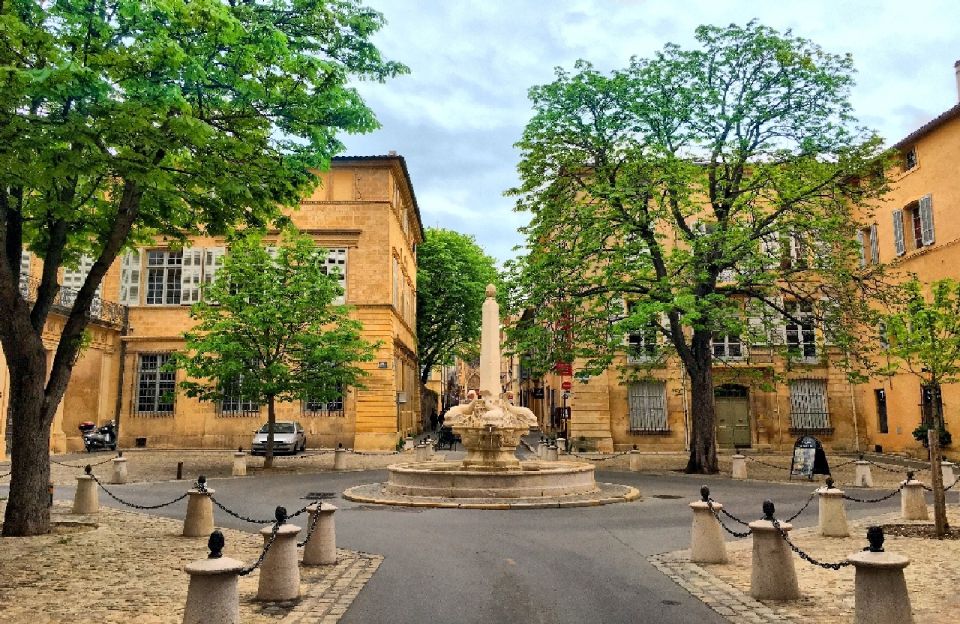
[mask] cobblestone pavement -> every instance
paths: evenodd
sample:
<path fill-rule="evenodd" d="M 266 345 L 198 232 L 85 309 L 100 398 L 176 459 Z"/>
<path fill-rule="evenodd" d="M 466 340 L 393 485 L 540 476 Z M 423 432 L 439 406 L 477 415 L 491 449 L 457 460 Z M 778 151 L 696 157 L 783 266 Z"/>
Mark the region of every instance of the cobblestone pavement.
<path fill-rule="evenodd" d="M 835 571 L 821 569 L 794 557 L 794 562 L 802 597 L 795 601 L 757 601 L 749 596 L 752 547 L 750 538 L 727 543 L 728 564 L 694 564 L 689 562 L 689 551 L 679 551 L 648 557 L 652 564 L 686 590 L 732 622 L 783 623 L 852 623 L 854 619 L 854 570 L 852 566 Z M 960 596 L 956 591 L 960 578 L 960 541 L 887 536 L 885 550 L 910 557 L 910 565 L 904 570 L 916 624 L 944 624 L 955 622 L 960 609 Z M 818 535 L 816 527 L 790 531 L 791 541 L 819 561 L 838 562 L 866 546 L 865 533 L 868 526 L 878 524 L 903 524 L 897 512 L 850 522 L 851 538 L 825 538 Z M 960 510 L 953 508 L 947 513 L 951 526 L 960 526 Z"/>
<path fill-rule="evenodd" d="M 127 459 L 128 482 L 172 480 L 176 478 L 178 462 L 184 462 L 182 476 L 185 481 L 194 481 L 200 474 L 212 478 L 231 477 L 234 450 L 149 450 L 124 450 L 123 457 Z M 56 485 L 75 485 L 77 476 L 83 474 L 83 467 L 89 463 L 93 468 L 93 472 L 108 483 L 113 471 L 111 459 L 117 455 L 112 452 L 99 452 L 52 456 L 53 460 L 70 466 L 51 463 L 51 480 Z M 277 456 L 270 474 L 305 473 L 333 470 L 334 451 L 309 450 L 305 454 Z M 365 470 L 380 469 L 401 461 L 410 461 L 414 456 L 413 450 L 399 454 L 357 454 L 348 452 L 345 458 L 346 470 Z M 248 475 L 263 474 L 263 457 L 247 455 Z M 0 463 L 0 476 L 9 471 L 10 460 Z M 0 484 L 9 483 L 10 476 L 0 478 Z"/>
<path fill-rule="evenodd" d="M 101 507 L 97 526 L 59 527 L 56 533 L 28 538 L 4 538 L 0 550 L 0 621 L 9 624 L 79 623 L 83 622 L 157 624 L 182 622 L 189 578 L 181 569 L 189 562 L 206 557 L 206 539 L 181 537 L 182 522 Z M 255 600 L 259 570 L 239 580 L 241 620 L 246 623 L 309 624 L 337 622 L 380 565 L 382 556 L 338 549 L 338 562 L 335 566 L 301 567 L 301 600 L 266 604 Z M 223 528 L 226 539 L 225 556 L 249 562 L 257 559 L 263 543 L 259 535 Z M 59 517 L 90 522 L 91 518 L 68 517 L 69 503 L 58 501 L 55 511 Z M 0 515 L 6 504 L 0 500 Z"/>

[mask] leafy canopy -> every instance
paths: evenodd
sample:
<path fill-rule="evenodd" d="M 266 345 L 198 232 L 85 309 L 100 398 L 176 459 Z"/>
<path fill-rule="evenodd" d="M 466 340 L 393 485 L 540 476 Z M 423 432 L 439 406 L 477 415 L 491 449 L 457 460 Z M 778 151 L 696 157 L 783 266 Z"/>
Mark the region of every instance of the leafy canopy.
<path fill-rule="evenodd" d="M 334 276 L 327 273 L 326 251 L 317 247 L 309 237 L 288 233 L 274 255 L 264 247 L 260 235 L 250 234 L 234 241 L 213 283 L 204 288 L 204 300 L 192 308 L 191 315 L 198 323 L 184 334 L 186 349 L 175 358 L 176 365 L 184 369 L 190 379 L 180 383 L 187 395 L 210 401 L 220 401 L 239 392 L 244 399 L 260 403 L 285 402 L 300 400 L 330 401 L 340 396 L 346 386 L 361 387 L 365 373 L 359 364 L 373 359 L 375 346 L 361 339 L 359 322 L 350 318 L 350 308 L 332 303 L 342 292 Z"/>
<path fill-rule="evenodd" d="M 884 316 L 882 325 L 887 333 L 889 354 L 894 357 L 886 371 L 892 374 L 904 368 L 928 384 L 957 383 L 960 379 L 960 283 L 950 278 L 936 281 L 929 285 L 929 297 L 924 292 L 924 284 L 913 278 L 902 285 L 902 298 L 895 311 Z"/>
<path fill-rule="evenodd" d="M 482 250 L 472 236 L 440 228 L 426 228 L 424 242 L 418 247 L 417 292 L 417 329 L 418 349 L 421 365 L 421 379 L 424 383 L 434 365 L 450 363 L 455 355 L 467 356 L 475 349 L 481 333 L 481 312 L 487 283 L 499 284 L 499 278 L 495 261 Z"/>

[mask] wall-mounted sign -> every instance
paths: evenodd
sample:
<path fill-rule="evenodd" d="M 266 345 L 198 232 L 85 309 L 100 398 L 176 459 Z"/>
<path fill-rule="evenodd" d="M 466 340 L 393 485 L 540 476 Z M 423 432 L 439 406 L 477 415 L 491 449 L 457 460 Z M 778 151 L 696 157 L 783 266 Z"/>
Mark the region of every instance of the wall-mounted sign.
<path fill-rule="evenodd" d="M 568 362 L 557 362 L 554 367 L 554 371 L 558 374 L 563 375 L 572 375 L 572 364 Z"/>
<path fill-rule="evenodd" d="M 572 382 L 570 381 L 563 381 L 561 384 L 561 388 L 564 390 L 571 390 L 572 388 Z"/>

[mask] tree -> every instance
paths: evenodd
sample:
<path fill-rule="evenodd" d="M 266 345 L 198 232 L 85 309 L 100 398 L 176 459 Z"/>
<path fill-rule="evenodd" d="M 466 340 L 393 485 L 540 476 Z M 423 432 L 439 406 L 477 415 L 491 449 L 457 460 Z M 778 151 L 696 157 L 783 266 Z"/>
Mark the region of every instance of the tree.
<path fill-rule="evenodd" d="M 267 406 L 269 429 L 264 467 L 273 466 L 275 410 L 276 402 L 310 401 L 325 402 L 339 398 L 347 387 L 360 387 L 366 373 L 357 364 L 373 359 L 375 346 L 360 338 L 361 324 L 349 318 L 349 308 L 332 303 L 342 292 L 334 277 L 326 272 L 327 251 L 316 247 L 310 238 L 293 234 L 286 238 L 273 257 L 256 234 L 233 241 L 214 282 L 204 290 L 204 301 L 194 305 L 190 315 L 198 323 L 183 335 L 187 346 L 172 361 L 190 377 L 179 384 L 188 396 L 218 403 L 227 398 Z"/>
<path fill-rule="evenodd" d="M 929 301 L 924 292 L 924 287 L 915 277 L 902 285 L 902 297 L 894 311 L 884 316 L 883 322 L 888 338 L 888 353 L 894 357 L 886 371 L 891 375 L 904 368 L 920 380 L 926 392 L 931 394 L 932 409 L 927 423 L 927 444 L 930 454 L 936 533 L 941 538 L 946 534 L 947 522 L 942 476 L 939 468 L 942 460 L 941 447 L 941 436 L 945 429 L 942 407 L 941 388 L 943 384 L 952 384 L 960 381 L 960 282 L 950 279 L 939 280 L 929 285 Z"/>
<path fill-rule="evenodd" d="M 440 228 L 427 228 L 425 232 L 425 240 L 417 249 L 417 336 L 421 370 L 421 383 L 426 384 L 433 366 L 450 363 L 455 356 L 467 356 L 480 338 L 482 305 L 485 299 L 485 285 L 500 283 L 494 259 L 484 253 L 472 236 Z"/>
<path fill-rule="evenodd" d="M 881 287 L 881 269 L 859 270 L 856 214 L 870 215 L 866 203 L 884 187 L 879 138 L 856 127 L 850 113 L 851 58 L 827 53 L 812 42 L 750 22 L 744 26 L 698 27 L 696 50 L 670 44 L 650 59 L 633 59 L 628 67 L 605 75 L 579 60 L 573 73 L 557 68 L 555 81 L 529 90 L 535 112 L 520 140 L 519 186 L 508 191 L 517 197 L 517 210 L 531 212 L 525 255 L 509 266 L 514 310 L 533 310 L 537 319 L 514 328 L 511 338 L 541 372 L 557 362 L 583 362 L 577 374 L 586 377 L 604 371 L 624 352 L 624 334 L 649 332 L 667 356 L 679 358 L 690 378 L 692 410 L 688 472 L 716 472 L 712 338 L 771 329 L 772 319 L 784 318 L 805 328 L 819 322 L 851 363 L 861 342 L 852 338 L 871 314 L 865 295 Z M 801 355 L 795 342 L 786 346 L 791 355 Z M 623 375 L 637 374 L 622 366 Z"/>
<path fill-rule="evenodd" d="M 0 0 L 0 64 L 4 87 L 0 91 L 0 314 L 0 338 L 11 376 L 12 481 L 2 534 L 10 536 L 40 534 L 49 530 L 46 490 L 49 475 L 48 442 L 51 422 L 66 389 L 97 287 L 122 248 L 159 236 L 174 239 L 194 233 L 223 234 L 240 222 L 255 226 L 270 221 L 318 183 L 310 169 L 323 169 L 342 147 L 336 133 L 371 131 L 378 124 L 349 82 L 353 77 L 383 80 L 407 70 L 401 65 L 383 60 L 369 39 L 383 24 L 382 17 L 354 0 L 245 2 L 210 0 L 135 2 L 131 0 L 64 0 L 53 3 L 30 0 Z M 62 266 L 75 266 L 84 255 L 95 260 L 67 315 L 52 363 L 48 364 L 41 336 L 58 291 L 58 272 Z M 43 259 L 43 275 L 24 298 L 19 289 L 21 252 L 28 249 Z"/>

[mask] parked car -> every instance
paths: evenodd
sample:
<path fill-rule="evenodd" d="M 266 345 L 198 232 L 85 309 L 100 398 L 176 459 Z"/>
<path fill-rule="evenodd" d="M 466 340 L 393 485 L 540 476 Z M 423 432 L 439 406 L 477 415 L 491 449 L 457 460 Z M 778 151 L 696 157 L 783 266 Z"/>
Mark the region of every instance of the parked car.
<path fill-rule="evenodd" d="M 288 452 L 293 454 L 306 449 L 306 437 L 303 427 L 299 422 L 287 421 L 277 421 L 274 425 L 274 453 Z M 269 422 L 254 432 L 251 450 L 252 454 L 266 454 Z"/>

